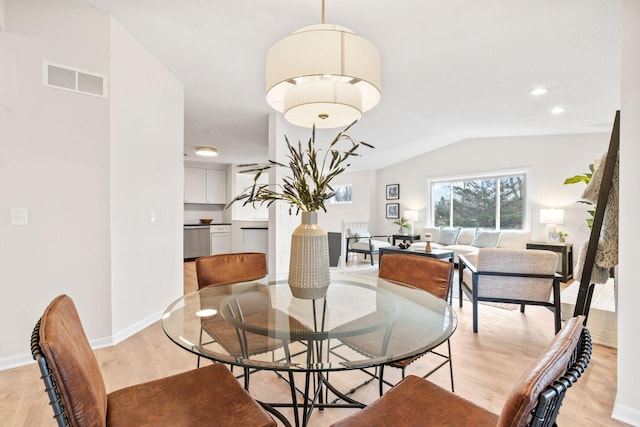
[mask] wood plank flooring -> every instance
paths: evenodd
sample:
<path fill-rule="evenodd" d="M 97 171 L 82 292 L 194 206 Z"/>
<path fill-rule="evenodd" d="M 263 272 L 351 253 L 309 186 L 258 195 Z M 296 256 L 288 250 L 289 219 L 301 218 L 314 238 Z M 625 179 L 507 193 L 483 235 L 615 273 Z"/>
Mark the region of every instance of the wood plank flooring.
<path fill-rule="evenodd" d="M 458 328 L 452 337 L 453 362 L 456 393 L 498 414 L 506 395 L 530 362 L 542 351 L 553 335 L 553 314 L 544 308 L 528 307 L 526 313 L 483 305 L 479 310 L 479 333 L 473 334 L 471 322 L 471 305 L 467 302 L 461 310 L 454 299 L 454 306 L 458 313 Z M 167 339 L 159 324 L 156 323 L 115 346 L 96 351 L 108 391 L 194 368 L 196 361 L 195 356 L 179 348 Z M 559 426 L 627 426 L 610 418 L 616 392 L 616 349 L 596 345 L 591 362 L 585 374 L 569 391 L 560 412 L 558 422 Z M 0 372 L 0 424 L 4 426 L 55 426 L 37 366 L 33 364 Z M 270 372 L 259 372 L 251 376 L 251 392 L 256 398 L 272 401 L 288 398 L 288 386 Z M 351 409 L 328 409 L 322 412 L 316 411 L 311 418 L 310 427 L 326 426 L 357 410 Z M 333 373 L 330 380 L 341 389 L 348 389 L 364 378 L 360 372 Z M 356 392 L 355 398 L 368 403 L 377 397 L 377 384 L 373 383 Z M 185 263 L 185 290 L 190 291 L 196 288 L 196 279 L 193 263 Z M 430 379 L 445 388 L 449 387 L 448 371 L 444 369 L 435 373 Z M 408 372 L 423 373 L 430 360 L 422 358 L 409 367 Z M 386 369 L 385 378 L 399 378 L 399 369 Z M 432 408 L 416 408 L 417 412 Z M 24 337 L 26 346 L 30 337 Z"/>

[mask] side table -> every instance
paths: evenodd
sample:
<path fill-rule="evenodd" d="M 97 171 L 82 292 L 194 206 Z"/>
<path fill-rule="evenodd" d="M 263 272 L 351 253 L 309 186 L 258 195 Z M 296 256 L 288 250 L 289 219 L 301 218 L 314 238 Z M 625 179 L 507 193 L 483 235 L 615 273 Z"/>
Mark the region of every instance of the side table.
<path fill-rule="evenodd" d="M 557 253 L 561 255 L 560 268 L 558 272 L 562 275 L 562 281 L 566 283 L 573 278 L 573 244 L 571 243 L 536 242 L 531 242 L 526 244 L 526 248 L 528 249 L 549 250 Z"/>
<path fill-rule="evenodd" d="M 412 242 L 420 240 L 420 235 L 411 235 L 393 234 L 392 237 L 392 245 L 396 247 L 396 240 L 400 241 L 402 242 L 408 240 L 411 244 Z"/>

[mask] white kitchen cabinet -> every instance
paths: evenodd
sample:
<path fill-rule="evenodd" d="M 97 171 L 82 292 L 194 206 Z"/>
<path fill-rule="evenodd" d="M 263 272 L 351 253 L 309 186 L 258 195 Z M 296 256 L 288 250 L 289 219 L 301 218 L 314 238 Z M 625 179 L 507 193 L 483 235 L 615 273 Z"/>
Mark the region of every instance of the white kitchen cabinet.
<path fill-rule="evenodd" d="M 189 167 L 184 167 L 184 203 L 215 204 L 227 204 L 227 196 L 226 171 L 210 169 Z"/>
<path fill-rule="evenodd" d="M 227 184 L 226 171 L 220 170 L 206 169 L 206 203 L 217 204 L 227 204 Z"/>
<path fill-rule="evenodd" d="M 206 203 L 206 169 L 199 168 L 184 167 L 184 203 Z"/>

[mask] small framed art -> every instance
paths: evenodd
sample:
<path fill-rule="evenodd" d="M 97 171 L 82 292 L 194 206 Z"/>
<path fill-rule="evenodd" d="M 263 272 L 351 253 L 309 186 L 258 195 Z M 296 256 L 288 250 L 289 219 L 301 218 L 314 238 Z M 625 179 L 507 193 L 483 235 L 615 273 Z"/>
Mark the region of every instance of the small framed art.
<path fill-rule="evenodd" d="M 343 185 L 338 185 L 334 186 L 334 197 L 330 198 L 330 203 L 334 204 L 335 203 L 352 203 L 352 184 L 347 184 Z"/>
<path fill-rule="evenodd" d="M 398 200 L 399 198 L 399 184 L 389 184 L 391 185 L 386 185 L 386 200 Z"/>
<path fill-rule="evenodd" d="M 386 206 L 386 218 L 393 219 L 398 219 L 399 217 L 399 203 L 387 203 Z"/>

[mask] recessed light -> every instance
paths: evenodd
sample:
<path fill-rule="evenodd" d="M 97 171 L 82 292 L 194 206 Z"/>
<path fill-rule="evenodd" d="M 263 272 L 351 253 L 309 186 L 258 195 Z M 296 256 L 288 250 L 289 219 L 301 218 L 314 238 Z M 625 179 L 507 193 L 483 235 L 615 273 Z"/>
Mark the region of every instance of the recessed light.
<path fill-rule="evenodd" d="M 213 147 L 204 146 L 200 146 L 196 148 L 196 154 L 202 156 L 207 156 L 211 157 L 216 156 L 218 155 L 218 151 L 217 149 Z"/>
<path fill-rule="evenodd" d="M 561 114 L 565 112 L 566 110 L 565 108 L 561 107 L 556 107 L 552 109 L 551 113 L 555 115 Z"/>
<path fill-rule="evenodd" d="M 537 96 L 545 94 L 549 92 L 550 91 L 546 88 L 542 87 L 539 87 L 529 90 L 529 94 L 535 96 Z"/>

